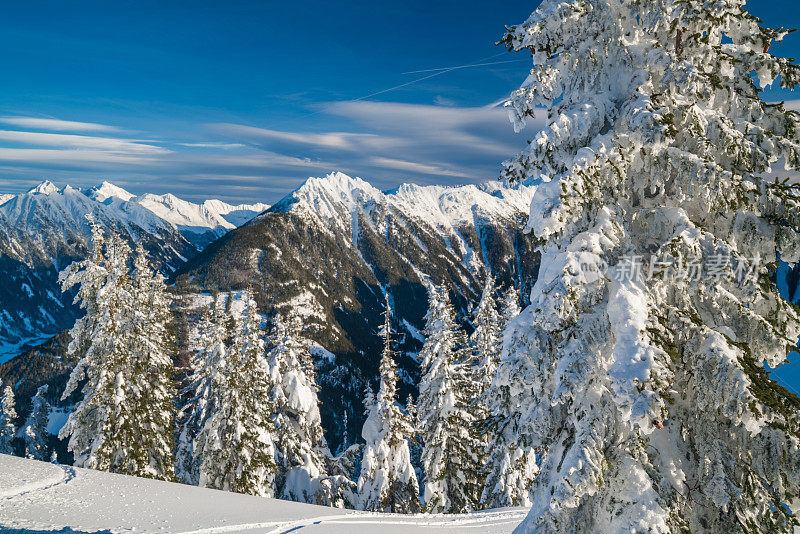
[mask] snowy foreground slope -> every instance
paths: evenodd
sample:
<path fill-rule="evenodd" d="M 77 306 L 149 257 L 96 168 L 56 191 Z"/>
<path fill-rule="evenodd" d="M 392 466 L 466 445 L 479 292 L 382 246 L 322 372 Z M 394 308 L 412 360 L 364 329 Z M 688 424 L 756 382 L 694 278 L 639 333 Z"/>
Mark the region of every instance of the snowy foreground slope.
<path fill-rule="evenodd" d="M 400 515 L 359 512 L 249 496 L 45 463 L 0 454 L 0 531 L 24 534 L 52 531 L 75 533 L 101 532 L 222 533 L 349 532 L 389 534 L 403 532 L 479 532 L 496 533 L 511 532 L 527 514 L 525 509 L 508 509 L 461 515 Z"/>

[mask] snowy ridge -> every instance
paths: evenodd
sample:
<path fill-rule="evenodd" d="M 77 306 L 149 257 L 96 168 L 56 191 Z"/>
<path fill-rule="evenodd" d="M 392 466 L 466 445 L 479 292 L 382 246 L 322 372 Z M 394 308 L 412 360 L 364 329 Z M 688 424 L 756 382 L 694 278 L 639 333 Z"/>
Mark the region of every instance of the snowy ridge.
<path fill-rule="evenodd" d="M 386 534 L 424 530 L 433 533 L 456 533 L 468 528 L 477 532 L 500 533 L 511 532 L 524 517 L 527 510 L 520 508 L 490 510 L 468 514 L 434 515 L 406 515 L 360 512 L 238 494 L 78 468 L 72 468 L 0 454 L 0 530 L 11 533 L 54 530 L 127 532 L 133 530 L 143 533 L 160 532 L 203 534 L 249 532 L 269 533 L 296 532 L 357 532 Z"/>
<path fill-rule="evenodd" d="M 143 195 L 139 197 L 107 181 L 95 187 L 83 190 L 67 185 L 61 188 L 49 181 L 44 181 L 24 194 L 0 196 L 0 257 L 7 261 L 0 263 L 0 278 L 5 282 L 0 289 L 0 300 L 4 305 L 0 315 L 0 361 L 16 355 L 24 345 L 40 342 L 72 324 L 76 310 L 72 305 L 70 295 L 62 294 L 57 282 L 58 271 L 76 259 L 87 254 L 90 227 L 85 215 L 90 214 L 104 228 L 113 229 L 131 243 L 140 242 L 145 246 L 152 261 L 165 273 L 171 272 L 215 239 L 264 210 L 266 205 L 262 204 L 233 206 L 217 200 L 205 202 L 201 205 L 181 200 L 173 195 Z"/>
<path fill-rule="evenodd" d="M 300 202 L 323 219 L 337 218 L 343 209 L 351 211 L 366 207 L 370 202 L 392 205 L 409 215 L 419 217 L 429 224 L 443 228 L 452 228 L 473 220 L 475 209 L 481 209 L 496 216 L 513 217 L 520 212 L 527 213 L 536 187 L 532 186 L 507 187 L 497 182 L 488 182 L 479 185 L 445 186 L 434 185 L 422 186 L 411 183 L 404 184 L 393 190 L 382 192 L 361 178 L 349 176 L 340 172 L 333 172 L 324 177 L 311 177 L 302 186 L 274 206 L 274 210 L 281 211 L 289 209 Z"/>
<path fill-rule="evenodd" d="M 497 182 L 488 182 L 478 185 L 449 186 L 405 184 L 393 190 L 382 192 L 361 178 L 349 176 L 340 172 L 333 172 L 324 177 L 311 177 L 302 186 L 280 201 L 270 211 L 274 212 L 301 211 L 351 233 L 353 244 L 358 246 L 359 224 L 358 213 L 366 213 L 377 207 L 392 211 L 434 229 L 440 234 L 465 257 L 465 267 L 473 272 L 481 267 L 467 239 L 459 233 L 461 227 L 474 225 L 478 219 L 513 219 L 521 213 L 528 212 L 536 187 L 524 185 L 509 187 Z"/>
<path fill-rule="evenodd" d="M 176 230 L 196 245 L 201 247 L 268 208 L 264 203 L 231 205 L 219 200 L 211 200 L 198 204 L 183 200 L 171 194 L 160 195 L 148 194 L 137 196 L 107 181 L 103 181 L 100 185 L 86 190 L 77 189 L 67 185 L 61 189 L 49 181 L 45 181 L 26 193 L 19 195 L 0 195 L 0 212 L 8 218 L 10 223 L 29 234 L 32 238 L 42 240 L 41 233 L 60 229 L 65 240 L 75 231 L 86 237 L 89 231 L 84 216 L 88 213 L 115 226 L 152 232 L 162 230 Z"/>
<path fill-rule="evenodd" d="M 207 213 L 214 213 L 220 216 L 228 222 L 238 227 L 247 222 L 258 214 L 269 209 L 270 205 L 265 203 L 244 204 L 232 205 L 217 199 L 211 199 L 203 202 L 201 206 Z"/>

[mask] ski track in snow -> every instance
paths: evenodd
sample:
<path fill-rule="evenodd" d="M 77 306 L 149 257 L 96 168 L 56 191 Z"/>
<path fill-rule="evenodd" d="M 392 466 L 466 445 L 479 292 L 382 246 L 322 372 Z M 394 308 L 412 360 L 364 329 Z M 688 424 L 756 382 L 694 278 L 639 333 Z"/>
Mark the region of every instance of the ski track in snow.
<path fill-rule="evenodd" d="M 321 527 L 327 525 L 384 525 L 407 526 L 414 529 L 434 528 L 443 529 L 484 528 L 488 526 L 507 525 L 518 525 L 525 517 L 528 511 L 522 510 L 477 513 L 473 516 L 467 515 L 431 515 L 419 514 L 404 516 L 363 512 L 353 512 L 346 514 L 321 516 L 295 521 L 242 524 L 185 531 L 175 534 L 219 534 L 275 527 L 264 534 L 287 534 L 300 531 L 308 527 Z"/>
<path fill-rule="evenodd" d="M 53 466 L 59 468 L 60 473 L 53 476 L 42 479 L 35 479 L 29 482 L 24 481 L 21 485 L 5 488 L 0 487 L 0 499 L 7 500 L 28 495 L 30 493 L 49 490 L 55 487 L 69 483 L 76 475 L 75 469 L 70 466 Z"/>
<path fill-rule="evenodd" d="M 526 516 L 527 510 L 520 508 L 491 510 L 459 515 L 405 515 L 345 510 L 231 493 L 46 463 L 0 454 L 0 532 L 128 532 L 184 534 L 313 534 L 321 532 L 339 534 L 360 533 L 401 534 L 420 531 L 430 533 L 480 532 L 498 534 L 511 532 Z"/>

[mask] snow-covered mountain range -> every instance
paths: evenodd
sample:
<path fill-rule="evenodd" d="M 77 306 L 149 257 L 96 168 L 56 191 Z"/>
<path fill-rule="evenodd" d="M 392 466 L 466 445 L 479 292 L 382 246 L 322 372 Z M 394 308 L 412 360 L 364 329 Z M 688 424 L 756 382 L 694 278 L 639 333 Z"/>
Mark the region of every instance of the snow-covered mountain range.
<path fill-rule="evenodd" d="M 0 319 L 0 361 L 13 355 L 24 344 L 48 337 L 71 325 L 77 312 L 71 305 L 71 295 L 62 295 L 57 283 L 57 271 L 71 262 L 86 255 L 90 229 L 86 214 L 92 214 L 95 220 L 106 228 L 113 228 L 132 242 L 142 242 L 153 259 L 165 273 L 172 272 L 210 242 L 267 208 L 266 204 L 233 206 L 217 200 L 196 204 L 179 199 L 172 195 L 143 195 L 138 197 L 106 181 L 94 188 L 83 190 L 69 186 L 59 187 L 47 180 L 25 193 L 0 196 L 0 277 L 5 281 L 0 288 Z"/>
<path fill-rule="evenodd" d="M 461 313 L 467 313 L 476 300 L 488 270 L 504 285 L 513 283 L 526 294 L 535 278 L 537 261 L 531 237 L 522 233 L 533 188 L 510 189 L 495 183 L 454 187 L 405 185 L 384 193 L 365 181 L 338 173 L 312 178 L 268 210 L 265 204 L 234 206 L 213 200 L 196 205 L 171 195 L 135 195 L 107 182 L 86 190 L 44 182 L 26 194 L 8 197 L 0 206 L 0 272 L 9 282 L 0 289 L 3 306 L 0 328 L 0 361 L 22 353 L 0 369 L 27 391 L 68 371 L 58 356 L 66 344 L 60 339 L 34 350 L 23 349 L 70 327 L 79 313 L 71 304 L 72 295 L 62 294 L 57 282 L 58 271 L 88 252 L 89 227 L 84 215 L 91 213 L 104 227 L 117 229 L 128 241 L 142 241 L 153 259 L 176 281 L 176 291 L 184 294 L 254 287 L 262 312 L 291 311 L 303 315 L 315 342 L 325 350 L 318 353 L 324 422 L 333 447 L 355 440 L 363 414 L 360 400 L 364 383 L 376 377 L 380 341 L 376 334 L 385 291 L 390 295 L 401 330 L 403 396 L 409 391 L 419 369 L 413 354 L 419 349 L 427 304 L 427 284 L 431 282 L 448 286 Z M 333 428 L 342 411 L 348 412 L 347 428 Z"/>
<path fill-rule="evenodd" d="M 0 210 L 14 225 L 30 234 L 60 226 L 65 233 L 74 228 L 87 228 L 85 214 L 92 213 L 97 218 L 106 219 L 121 227 L 138 228 L 154 234 L 168 228 L 179 232 L 196 247 L 201 248 L 229 230 L 244 223 L 270 206 L 263 203 L 233 205 L 214 199 L 197 204 L 183 200 L 169 193 L 164 195 L 146 194 L 137 196 L 105 180 L 98 186 L 84 190 L 74 188 L 69 185 L 61 188 L 49 181 L 45 181 L 26 193 L 19 195 L 0 195 Z"/>
<path fill-rule="evenodd" d="M 448 287 L 459 312 L 465 316 L 476 301 L 488 272 L 503 286 L 513 284 L 527 295 L 536 275 L 538 258 L 533 249 L 533 239 L 523 231 L 534 187 L 508 188 L 496 183 L 455 187 L 405 185 L 384 193 L 363 180 L 335 172 L 328 176 L 308 179 L 301 187 L 246 224 L 226 234 L 188 262 L 176 275 L 177 286 L 183 293 L 236 290 L 252 286 L 264 312 L 284 311 L 302 315 L 313 339 L 336 357 L 318 360 L 323 419 L 332 447 L 354 442 L 364 419 L 360 400 L 365 382 L 376 378 L 380 344 L 377 334 L 385 294 L 389 295 L 401 335 L 399 364 L 406 388 L 400 395 L 404 397 L 416 380 L 419 367 L 414 355 L 420 348 L 427 304 L 427 285 L 431 283 Z M 348 428 L 333 428 L 346 420 Z"/>

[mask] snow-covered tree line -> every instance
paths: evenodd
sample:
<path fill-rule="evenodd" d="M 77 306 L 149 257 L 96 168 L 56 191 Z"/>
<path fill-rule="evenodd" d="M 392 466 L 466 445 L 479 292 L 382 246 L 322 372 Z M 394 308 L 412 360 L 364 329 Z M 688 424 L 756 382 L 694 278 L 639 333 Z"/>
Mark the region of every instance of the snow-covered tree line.
<path fill-rule="evenodd" d="M 446 291 L 431 286 L 424 345 L 418 357 L 423 371 L 417 409 L 409 399 L 403 407 L 398 400 L 391 306 L 387 296 L 383 326 L 377 334 L 383 339 L 378 394 L 367 396 L 360 474 L 352 480 L 353 448 L 336 459 L 329 450 L 322 429 L 312 348 L 298 316 L 272 316 L 270 331 L 265 330 L 251 290 L 217 295 L 193 328 L 193 352 L 183 390 L 178 392 L 173 379 L 171 309 L 163 278 L 149 267 L 143 249 L 132 250 L 113 232 L 104 232 L 94 224 L 92 257 L 69 266 L 60 276 L 65 290 L 77 285 L 76 300 L 87 313 L 73 328 L 69 352 L 79 357 L 63 395 L 64 399 L 79 387 L 83 394 L 60 433 L 79 466 L 182 482 L 211 488 L 326 505 L 403 513 L 422 511 L 452 513 L 527 502 L 524 488 L 498 499 L 496 487 L 484 483 L 499 477 L 507 466 L 492 466 L 486 392 L 499 364 L 501 330 L 519 311 L 519 296 L 512 288 L 500 304 L 491 276 L 473 315 L 473 334 L 468 338 L 458 322 Z M 31 412 L 21 432 L 27 457 L 48 460 L 47 426 L 50 409 L 44 385 L 33 399 Z M 0 411 L 0 444 L 7 453 L 16 434 L 13 390 L 5 388 Z M 422 493 L 411 457 L 410 444 L 416 441 L 422 446 Z"/>
<path fill-rule="evenodd" d="M 473 331 L 468 338 L 458 321 L 446 290 L 436 287 L 429 288 L 429 308 L 426 318 L 425 341 L 419 355 L 422 374 L 417 405 L 417 436 L 422 444 L 423 500 L 426 511 L 436 513 L 462 513 L 489 507 L 528 505 L 528 491 L 531 479 L 530 472 L 536 468 L 535 462 L 502 461 L 509 455 L 517 459 L 504 443 L 498 450 L 487 393 L 500 363 L 502 333 L 508 323 L 519 314 L 519 295 L 513 287 L 506 289 L 503 298 L 498 298 L 493 278 L 488 275 L 482 295 L 471 316 Z M 498 455 L 497 450 L 507 453 Z"/>
<path fill-rule="evenodd" d="M 79 389 L 82 394 L 60 433 L 79 466 L 262 496 L 375 511 L 457 513 L 495 505 L 525 504 L 525 490 L 504 493 L 499 478 L 528 482 L 490 453 L 493 446 L 486 392 L 499 364 L 501 330 L 519 312 L 517 292 L 508 290 L 505 302 L 499 303 L 491 276 L 473 313 L 473 335 L 466 337 L 445 291 L 431 286 L 424 345 L 419 355 L 422 372 L 417 408 L 409 398 L 404 407 L 397 400 L 397 375 L 390 303 L 387 296 L 384 323 L 378 334 L 383 340 L 378 393 L 367 399 L 360 474 L 352 480 L 353 449 L 338 458 L 333 457 L 323 436 L 312 347 L 298 316 L 272 316 L 268 333 L 250 290 L 218 295 L 193 328 L 193 353 L 182 392 L 176 389 L 171 303 L 163 277 L 151 268 L 141 247 L 133 251 L 115 232 L 105 232 L 93 223 L 92 256 L 68 267 L 60 276 L 65 290 L 77 286 L 76 301 L 87 313 L 72 329 L 68 351 L 79 358 L 61 398 Z M 26 456 L 48 460 L 47 424 L 50 410 L 44 385 L 33 399 L 31 413 L 21 431 Z M 0 411 L 0 446 L 9 453 L 16 434 L 13 390 L 6 388 Z M 413 441 L 421 444 L 422 493 L 409 450 Z"/>
<path fill-rule="evenodd" d="M 332 457 L 324 437 L 319 412 L 315 371 L 310 343 L 303 333 L 298 317 L 275 316 L 268 336 L 264 331 L 252 292 L 248 290 L 238 296 L 243 308 L 240 313 L 232 312 L 233 294 L 219 296 L 198 326 L 198 350 L 193 356 L 187 390 L 188 400 L 179 412 L 179 434 L 177 450 L 177 473 L 180 481 L 205 487 L 334 506 L 354 506 L 353 482 L 336 472 L 336 460 Z"/>
<path fill-rule="evenodd" d="M 800 400 L 771 380 L 763 367 L 780 365 L 796 345 L 800 331 L 798 309 L 781 298 L 773 278 L 778 260 L 795 264 L 800 258 L 800 186 L 780 177 L 800 164 L 800 113 L 762 99 L 761 89 L 773 83 L 792 89 L 800 83 L 800 67 L 769 50 L 789 32 L 769 28 L 746 11 L 743 0 L 579 0 L 544 0 L 525 23 L 508 28 L 504 42 L 509 49 L 532 55 L 533 68 L 507 105 L 517 130 L 538 112 L 546 122 L 523 153 L 505 164 L 507 179 L 538 184 L 527 225 L 540 244 L 541 265 L 529 305 L 504 333 L 503 356 L 488 396 L 500 456 L 502 443 L 521 458 L 504 457 L 497 461 L 527 463 L 524 454 L 534 455 L 538 471 L 531 483 L 533 506 L 519 532 L 792 532 L 798 520 L 791 510 L 800 492 Z"/>
<path fill-rule="evenodd" d="M 4 388 L 0 401 L 0 454 L 15 454 L 14 440 L 19 434 L 23 448 L 22 455 L 26 458 L 45 461 L 55 457 L 55 453 L 50 448 L 50 441 L 48 429 L 49 417 L 52 408 L 45 397 L 48 390 L 48 385 L 41 386 L 31 400 L 31 410 L 22 427 L 18 430 L 15 425 L 15 419 L 18 417 L 13 389 L 10 385 Z"/>

